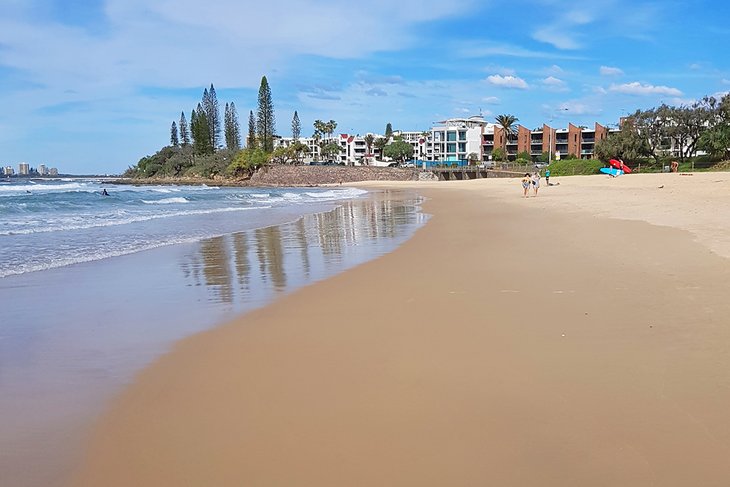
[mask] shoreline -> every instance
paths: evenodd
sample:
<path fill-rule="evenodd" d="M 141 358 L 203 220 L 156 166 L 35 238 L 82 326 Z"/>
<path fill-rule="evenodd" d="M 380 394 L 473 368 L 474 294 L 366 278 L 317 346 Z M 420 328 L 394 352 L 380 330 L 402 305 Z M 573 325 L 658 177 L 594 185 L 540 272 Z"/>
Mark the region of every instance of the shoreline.
<path fill-rule="evenodd" d="M 406 243 L 382 257 L 305 288 L 223 326 L 178 342 L 173 351 L 145 370 L 117 400 L 96 427 L 85 461 L 70 485 L 318 485 L 573 485 L 722 484 L 730 479 L 726 458 L 730 435 L 728 358 L 725 348 L 730 332 L 721 319 L 730 313 L 725 297 L 730 269 L 727 259 L 708 252 L 685 231 L 633 221 L 594 216 L 595 209 L 566 211 L 581 195 L 573 191 L 571 203 L 549 195 L 520 201 L 516 185 L 486 184 L 376 185 L 380 187 L 419 187 L 428 199 L 423 208 L 433 218 Z M 624 249 L 620 260 L 609 250 Z"/>
<path fill-rule="evenodd" d="M 269 219 L 267 224 L 193 242 L 171 245 L 116 257 L 0 279 L 0 291 L 6 299 L 0 344 L 3 372 L 0 399 L 0 470 L 6 483 L 25 487 L 58 485 L 80 449 L 80 440 L 90 423 L 132 379 L 144 367 L 169 350 L 177 340 L 218 325 L 247 310 L 261 307 L 283 295 L 386 252 L 421 225 L 417 202 L 411 192 L 403 192 L 394 200 L 384 201 L 380 189 L 365 197 L 307 206 L 303 215 L 294 217 L 283 214 Z M 43 296 L 43 306 L 38 306 L 38 296 Z M 68 282 L 77 284 L 69 291 Z M 79 305 L 70 307 L 70 299 Z"/>

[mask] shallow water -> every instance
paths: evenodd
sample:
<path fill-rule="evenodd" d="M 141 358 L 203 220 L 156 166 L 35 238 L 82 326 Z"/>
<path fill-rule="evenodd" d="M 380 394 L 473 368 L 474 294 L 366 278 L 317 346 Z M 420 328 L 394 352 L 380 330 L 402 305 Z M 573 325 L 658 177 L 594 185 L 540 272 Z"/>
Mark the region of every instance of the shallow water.
<path fill-rule="evenodd" d="M 220 235 L 195 242 L 166 246 L 132 254 L 0 278 L 1 313 L 0 330 L 0 471 L 8 485 L 27 487 L 59 485 L 81 449 L 84 433 L 111 397 L 134 378 L 134 373 L 170 348 L 175 341 L 225 321 L 238 314 L 266 304 L 284 294 L 391 251 L 415 232 L 426 220 L 418 208 L 420 201 L 413 194 L 393 193 L 347 201 L 330 211 L 305 215 L 292 222 Z"/>

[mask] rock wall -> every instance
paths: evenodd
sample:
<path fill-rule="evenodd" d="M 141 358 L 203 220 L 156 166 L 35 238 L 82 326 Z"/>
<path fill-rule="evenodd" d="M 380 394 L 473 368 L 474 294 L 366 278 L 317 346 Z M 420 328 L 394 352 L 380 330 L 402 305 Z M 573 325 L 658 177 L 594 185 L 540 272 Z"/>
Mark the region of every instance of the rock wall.
<path fill-rule="evenodd" d="M 288 166 L 272 165 L 257 171 L 246 184 L 253 186 L 307 186 L 325 184 L 333 184 L 377 180 L 401 181 L 418 180 L 418 172 L 412 169 L 375 167 L 361 166 L 354 167 L 340 166 Z"/>

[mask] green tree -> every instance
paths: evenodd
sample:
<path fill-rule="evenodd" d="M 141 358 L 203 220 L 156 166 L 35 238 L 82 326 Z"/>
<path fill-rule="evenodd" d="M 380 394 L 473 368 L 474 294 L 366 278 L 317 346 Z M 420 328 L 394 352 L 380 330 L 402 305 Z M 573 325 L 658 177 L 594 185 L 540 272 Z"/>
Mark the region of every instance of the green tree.
<path fill-rule="evenodd" d="M 272 164 L 286 164 L 291 158 L 291 152 L 288 147 L 280 146 L 273 150 L 273 151 L 270 155 L 270 160 Z"/>
<path fill-rule="evenodd" d="M 320 155 L 326 156 L 324 149 L 328 144 L 332 143 L 332 136 L 335 131 L 337 126 L 337 122 L 333 120 L 326 122 L 318 119 L 314 121 L 313 125 L 314 129 L 313 137 L 320 148 Z M 338 149 L 337 153 L 339 153 L 339 144 Z"/>
<path fill-rule="evenodd" d="M 211 82 L 210 90 L 204 90 L 202 105 L 206 115 L 210 135 L 209 136 L 212 147 L 214 151 L 218 148 L 220 140 L 221 126 L 219 111 L 219 106 L 215 89 Z"/>
<path fill-rule="evenodd" d="M 480 160 L 479 158 L 479 154 L 473 152 L 468 154 L 467 159 L 468 160 L 470 165 L 475 165 L 479 164 Z"/>
<path fill-rule="evenodd" d="M 390 122 L 389 121 L 386 125 L 384 136 L 388 139 L 393 136 L 393 131 L 392 126 Z"/>
<path fill-rule="evenodd" d="M 494 161 L 503 162 L 507 160 L 507 155 L 505 150 L 501 147 L 495 147 L 492 152 L 492 157 Z"/>
<path fill-rule="evenodd" d="M 249 177 L 258 169 L 266 165 L 270 162 L 270 155 L 258 147 L 256 148 L 247 148 L 238 152 L 231 163 L 227 168 L 227 172 L 234 177 Z"/>
<path fill-rule="evenodd" d="M 175 121 L 173 121 L 171 126 L 170 133 L 170 145 L 175 147 L 179 146 L 178 129 Z"/>
<path fill-rule="evenodd" d="M 190 135 L 187 121 L 185 117 L 184 111 L 181 113 L 179 125 L 178 129 L 179 129 L 180 142 L 183 147 L 187 147 L 190 143 Z"/>
<path fill-rule="evenodd" d="M 726 124 L 719 124 L 714 127 L 705 131 L 702 135 L 699 142 L 699 148 L 709 152 L 712 156 L 726 159 L 730 158 L 730 125 Z"/>
<path fill-rule="evenodd" d="M 531 161 L 532 159 L 530 153 L 527 151 L 521 151 L 523 152 L 519 152 L 516 157 L 517 159 L 521 159 L 527 161 Z"/>
<path fill-rule="evenodd" d="M 501 126 L 504 131 L 505 137 L 505 142 L 507 143 L 510 137 L 516 133 L 515 124 L 518 120 L 518 118 L 510 114 L 503 114 L 495 117 L 495 121 Z"/>
<path fill-rule="evenodd" d="M 414 150 L 411 144 L 402 140 L 399 136 L 395 140 L 384 148 L 384 155 L 394 160 L 402 162 L 413 157 Z"/>
<path fill-rule="evenodd" d="M 292 160 L 298 164 L 302 164 L 305 154 L 310 151 L 309 147 L 305 144 L 299 141 L 295 141 L 289 148 L 291 155 Z"/>
<path fill-rule="evenodd" d="M 224 110 L 224 132 L 227 149 L 234 151 L 240 149 L 240 128 L 238 120 L 238 117 L 234 103 L 227 104 L 226 102 Z"/>
<path fill-rule="evenodd" d="M 633 126 L 629 123 L 624 123 L 619 132 L 611 134 L 606 138 L 595 143 L 594 156 L 605 163 L 611 159 L 622 159 L 628 163 L 647 156 L 649 152 L 644 141 L 635 130 Z"/>
<path fill-rule="evenodd" d="M 321 147 L 321 152 L 323 156 L 324 156 L 326 160 L 336 160 L 340 152 L 341 148 L 337 143 L 331 142 L 325 142 Z"/>
<path fill-rule="evenodd" d="M 388 145 L 389 139 L 384 137 L 379 137 L 374 141 L 374 145 L 379 152 L 381 159 L 381 161 L 384 155 L 384 150 L 387 145 Z"/>
<path fill-rule="evenodd" d="M 372 157 L 372 149 L 375 139 L 375 138 L 372 134 L 368 134 L 364 137 L 364 141 L 366 145 L 366 161 L 368 157 Z"/>
<path fill-rule="evenodd" d="M 273 139 L 275 131 L 275 119 L 274 108 L 270 88 L 266 76 L 262 76 L 258 97 L 257 122 L 257 136 L 262 149 L 266 152 L 273 152 Z"/>
<path fill-rule="evenodd" d="M 250 111 L 248 125 L 248 135 L 246 143 L 247 148 L 253 148 L 256 144 L 256 128 L 257 124 L 253 111 Z"/>
<path fill-rule="evenodd" d="M 298 141 L 301 135 L 301 125 L 299 117 L 297 111 L 295 111 L 293 116 L 292 123 L 292 137 L 294 142 Z"/>
<path fill-rule="evenodd" d="M 199 103 L 197 108 L 194 113 L 194 122 L 192 122 L 192 131 L 194 152 L 197 154 L 211 154 L 214 152 L 210 137 L 210 131 L 206 113 L 201 104 Z"/>

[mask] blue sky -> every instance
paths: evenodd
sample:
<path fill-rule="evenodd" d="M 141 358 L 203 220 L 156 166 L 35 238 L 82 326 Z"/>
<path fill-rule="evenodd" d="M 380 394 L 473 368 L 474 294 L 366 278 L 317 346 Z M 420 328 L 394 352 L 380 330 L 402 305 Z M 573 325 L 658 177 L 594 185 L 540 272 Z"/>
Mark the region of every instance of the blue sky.
<path fill-rule="evenodd" d="M 382 132 L 389 121 L 395 129 L 424 130 L 437 120 L 453 116 L 513 114 L 528 128 L 553 119 L 553 125 L 615 123 L 622 114 L 664 103 L 681 104 L 730 90 L 730 65 L 727 47 L 730 36 L 730 7 L 724 1 L 534 0 L 495 1 L 487 0 L 365 0 L 356 2 L 324 0 L 206 0 L 0 0 L 0 164 L 15 166 L 21 161 L 58 167 L 60 171 L 74 173 L 117 173 L 168 143 L 170 123 L 197 104 L 204 88 L 214 83 L 220 103 L 235 102 L 244 127 L 249 109 L 254 109 L 261 75 L 269 77 L 280 135 L 289 135 L 293 110 L 298 110 L 305 135 L 310 135 L 314 119 L 336 120 L 342 133 Z"/>

